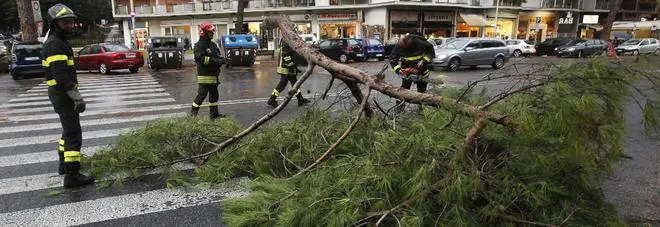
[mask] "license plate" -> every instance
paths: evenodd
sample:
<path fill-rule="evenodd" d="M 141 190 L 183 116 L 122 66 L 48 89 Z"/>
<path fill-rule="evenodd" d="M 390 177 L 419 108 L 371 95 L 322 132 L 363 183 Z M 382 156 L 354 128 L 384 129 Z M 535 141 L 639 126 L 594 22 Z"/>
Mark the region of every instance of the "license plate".
<path fill-rule="evenodd" d="M 240 51 L 235 51 L 235 55 L 238 56 L 240 56 Z"/>
<path fill-rule="evenodd" d="M 26 57 L 25 60 L 28 61 L 36 61 L 40 59 L 39 57 Z"/>
<path fill-rule="evenodd" d="M 134 54 L 126 54 L 126 58 L 134 58 L 137 56 Z"/>
<path fill-rule="evenodd" d="M 377 57 L 381 57 L 383 55 L 381 54 L 376 54 Z"/>
<path fill-rule="evenodd" d="M 358 54 L 355 56 L 360 57 L 364 56 L 362 55 L 364 54 Z"/>
<path fill-rule="evenodd" d="M 617 50 L 617 52 L 622 52 L 624 50 Z"/>

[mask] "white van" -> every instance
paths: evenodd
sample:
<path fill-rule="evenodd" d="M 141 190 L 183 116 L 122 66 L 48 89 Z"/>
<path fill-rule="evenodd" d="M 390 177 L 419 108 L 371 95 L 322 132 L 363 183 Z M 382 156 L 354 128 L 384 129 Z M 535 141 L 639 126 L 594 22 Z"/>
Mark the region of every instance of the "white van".
<path fill-rule="evenodd" d="M 298 36 L 306 43 L 311 45 L 319 43 L 318 42 L 318 38 L 316 36 L 309 34 L 302 34 Z"/>

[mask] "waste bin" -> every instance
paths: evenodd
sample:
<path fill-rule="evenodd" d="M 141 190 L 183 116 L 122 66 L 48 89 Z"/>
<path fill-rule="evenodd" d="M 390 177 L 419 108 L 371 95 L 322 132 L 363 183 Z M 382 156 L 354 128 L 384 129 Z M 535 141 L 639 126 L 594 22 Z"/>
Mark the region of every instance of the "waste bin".
<path fill-rule="evenodd" d="M 146 50 L 147 51 L 149 67 L 153 70 L 166 69 L 181 69 L 183 64 L 184 55 L 185 51 L 184 46 L 184 40 L 182 37 L 172 36 L 156 36 L 152 37 L 147 37 L 147 41 Z"/>
<path fill-rule="evenodd" d="M 256 35 L 242 34 L 237 35 L 225 35 L 221 37 L 221 47 L 225 57 L 229 60 L 229 64 L 232 66 L 253 66 L 255 61 L 258 47 L 258 41 Z"/>

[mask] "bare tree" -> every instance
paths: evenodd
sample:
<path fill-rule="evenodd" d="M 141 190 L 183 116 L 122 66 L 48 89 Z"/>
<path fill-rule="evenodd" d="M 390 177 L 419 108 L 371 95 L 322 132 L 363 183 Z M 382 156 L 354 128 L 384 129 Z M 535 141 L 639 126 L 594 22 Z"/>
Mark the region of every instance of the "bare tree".
<path fill-rule="evenodd" d="M 245 3 L 246 3 L 245 0 L 239 0 L 237 1 L 238 5 L 237 14 L 237 18 L 235 26 L 235 34 L 242 34 L 244 33 L 243 28 L 244 13 Z"/>
<path fill-rule="evenodd" d="M 612 27 L 618 13 L 619 13 L 623 0 L 611 0 L 610 2 L 609 9 L 609 13 L 603 25 L 604 28 L 602 34 L 602 38 L 606 40 L 610 38 Z"/>
<path fill-rule="evenodd" d="M 20 24 L 22 35 L 21 39 L 25 42 L 36 42 L 38 37 L 36 24 L 35 23 L 32 9 L 30 0 L 16 0 Z"/>

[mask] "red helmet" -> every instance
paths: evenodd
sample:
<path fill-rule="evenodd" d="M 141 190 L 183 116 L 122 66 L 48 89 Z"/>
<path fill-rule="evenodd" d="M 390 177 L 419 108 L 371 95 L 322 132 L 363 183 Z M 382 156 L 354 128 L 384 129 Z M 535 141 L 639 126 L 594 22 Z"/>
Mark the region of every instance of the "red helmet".
<path fill-rule="evenodd" d="M 199 25 L 199 33 L 200 37 L 204 37 L 205 36 L 207 32 L 215 32 L 215 26 L 212 24 L 208 22 L 204 22 Z"/>

